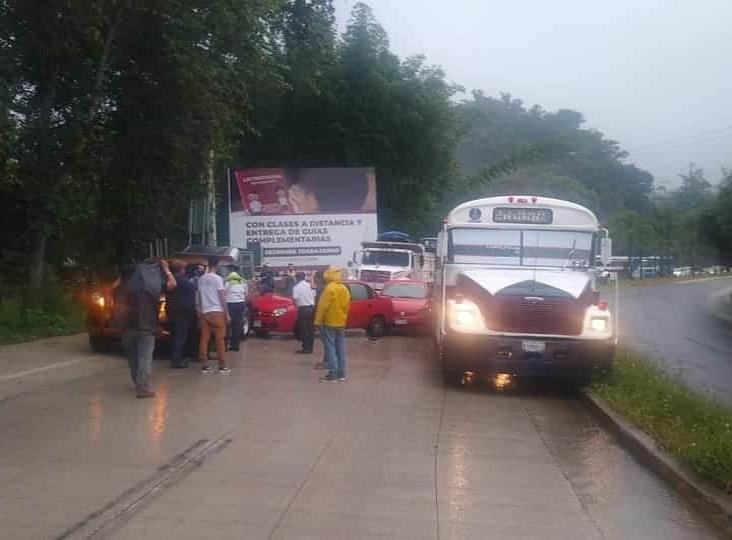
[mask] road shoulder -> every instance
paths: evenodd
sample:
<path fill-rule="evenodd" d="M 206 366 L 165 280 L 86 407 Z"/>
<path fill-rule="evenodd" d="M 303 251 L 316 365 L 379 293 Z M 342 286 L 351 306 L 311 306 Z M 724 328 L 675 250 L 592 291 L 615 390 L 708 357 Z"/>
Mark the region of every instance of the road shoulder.
<path fill-rule="evenodd" d="M 706 305 L 707 309 L 712 316 L 724 323 L 732 325 L 732 287 L 715 292 L 707 298 Z"/>
<path fill-rule="evenodd" d="M 591 413 L 641 462 L 666 481 L 710 520 L 727 534 L 732 535 L 732 498 L 709 483 L 701 479 L 688 468 L 681 464 L 662 449 L 644 432 L 616 412 L 591 390 L 586 389 L 580 394 Z"/>

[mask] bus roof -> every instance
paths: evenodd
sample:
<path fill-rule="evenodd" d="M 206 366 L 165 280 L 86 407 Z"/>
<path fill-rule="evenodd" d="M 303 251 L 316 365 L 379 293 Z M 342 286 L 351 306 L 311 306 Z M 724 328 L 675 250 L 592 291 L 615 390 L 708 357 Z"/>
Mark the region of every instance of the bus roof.
<path fill-rule="evenodd" d="M 512 195 L 486 198 L 465 202 L 452 210 L 446 220 L 446 226 L 451 227 L 460 226 L 483 227 L 490 225 L 508 228 L 551 228 L 596 231 L 599 227 L 599 223 L 594 213 L 581 205 L 567 201 L 530 195 Z"/>

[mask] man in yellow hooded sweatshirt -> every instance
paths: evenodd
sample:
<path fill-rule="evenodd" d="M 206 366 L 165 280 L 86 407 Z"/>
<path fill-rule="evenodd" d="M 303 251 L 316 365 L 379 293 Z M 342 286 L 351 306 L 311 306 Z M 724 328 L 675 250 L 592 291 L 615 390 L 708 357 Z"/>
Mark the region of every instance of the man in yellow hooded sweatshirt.
<path fill-rule="evenodd" d="M 325 358 L 329 372 L 320 378 L 320 382 L 346 381 L 346 372 L 345 330 L 350 306 L 350 291 L 342 282 L 342 270 L 333 266 L 324 272 L 324 278 L 326 285 L 317 304 L 314 321 L 314 325 L 320 329 L 325 350 Z"/>

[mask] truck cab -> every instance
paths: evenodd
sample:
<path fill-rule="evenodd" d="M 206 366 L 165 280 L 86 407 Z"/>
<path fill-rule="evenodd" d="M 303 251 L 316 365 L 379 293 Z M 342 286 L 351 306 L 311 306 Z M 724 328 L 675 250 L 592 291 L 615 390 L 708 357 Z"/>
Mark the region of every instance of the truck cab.
<path fill-rule="evenodd" d="M 586 379 L 592 372 L 610 366 L 617 341 L 617 322 L 597 288 L 596 251 L 609 264 L 610 239 L 591 210 L 570 202 L 533 196 L 489 197 L 464 203 L 450 213 L 438 237 L 437 254 L 434 349 L 442 363 L 444 378 L 449 381 L 459 380 L 465 372 Z"/>
<path fill-rule="evenodd" d="M 356 279 L 366 282 L 376 290 L 381 290 L 385 282 L 402 279 L 414 279 L 432 283 L 434 276 L 434 256 L 426 251 L 423 245 L 413 243 L 376 241 L 362 243 L 362 249 L 354 253 L 353 268 Z"/>

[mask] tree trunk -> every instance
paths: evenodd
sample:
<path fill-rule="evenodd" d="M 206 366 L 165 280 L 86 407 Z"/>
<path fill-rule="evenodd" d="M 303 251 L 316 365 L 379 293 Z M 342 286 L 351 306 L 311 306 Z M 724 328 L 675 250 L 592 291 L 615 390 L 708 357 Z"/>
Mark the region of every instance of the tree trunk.
<path fill-rule="evenodd" d="M 31 240 L 30 265 L 28 279 L 27 302 L 29 306 L 36 306 L 41 302 L 42 298 L 43 279 L 44 275 L 47 240 L 47 236 L 42 229 L 33 233 Z"/>
<path fill-rule="evenodd" d="M 44 219 L 48 212 L 48 195 L 45 191 L 41 190 L 35 194 L 34 202 L 31 206 L 31 215 L 36 216 L 35 228 L 31 230 L 30 247 L 30 265 L 26 298 L 27 303 L 32 306 L 40 304 L 42 291 L 48 232 L 47 223 Z M 58 70 L 52 68 L 39 90 L 40 100 L 40 114 L 38 120 L 39 133 L 37 147 L 37 158 L 34 166 L 36 178 L 41 178 L 46 170 L 55 170 L 52 161 L 52 149 L 51 132 L 53 105 L 56 94 L 56 81 Z"/>
<path fill-rule="evenodd" d="M 205 245 L 210 246 L 217 246 L 217 211 L 216 190 L 214 172 L 215 151 L 210 149 L 208 157 L 207 178 L 206 182 L 207 212 L 207 221 L 205 225 L 205 236 L 206 238 Z"/>

